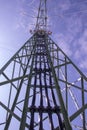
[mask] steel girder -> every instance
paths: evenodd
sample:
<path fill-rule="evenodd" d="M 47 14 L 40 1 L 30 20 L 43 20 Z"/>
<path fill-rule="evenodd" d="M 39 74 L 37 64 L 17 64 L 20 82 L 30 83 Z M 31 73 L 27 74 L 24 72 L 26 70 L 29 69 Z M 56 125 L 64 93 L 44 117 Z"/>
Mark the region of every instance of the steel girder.
<path fill-rule="evenodd" d="M 87 128 L 87 99 L 86 101 L 87 93 L 87 78 L 83 74 L 77 67 L 57 45 L 52 40 L 47 34 L 41 34 L 35 33 L 21 48 L 7 63 L 0 71 L 0 125 L 0 129 L 3 130 L 39 130 L 48 130 L 46 129 L 53 130 L 86 130 Z"/>

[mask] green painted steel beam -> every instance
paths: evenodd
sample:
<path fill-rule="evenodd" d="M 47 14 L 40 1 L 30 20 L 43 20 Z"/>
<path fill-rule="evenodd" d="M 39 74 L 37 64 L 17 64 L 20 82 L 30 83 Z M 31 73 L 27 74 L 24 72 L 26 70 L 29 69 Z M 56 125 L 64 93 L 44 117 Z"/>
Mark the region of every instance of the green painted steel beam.
<path fill-rule="evenodd" d="M 76 118 L 84 111 L 85 111 L 86 108 L 87 110 L 87 104 L 86 104 L 82 107 L 76 112 L 71 116 L 69 117 L 70 121 L 72 121 Z"/>
<path fill-rule="evenodd" d="M 29 75 L 22 75 L 24 76 L 17 77 L 10 80 L 10 79 L 6 81 L 1 82 L 0 85 L 1 86 L 7 84 L 12 83 L 16 81 L 21 80 L 29 77 L 27 76 Z"/>
<path fill-rule="evenodd" d="M 61 110 L 61 111 L 63 115 L 65 126 L 67 130 L 72 130 L 72 129 L 69 118 L 68 119 L 68 114 L 66 109 L 64 103 L 61 92 L 60 87 L 58 83 L 58 80 L 56 75 L 55 70 L 53 66 L 53 65 L 50 54 L 48 47 L 48 36 L 46 36 L 45 39 L 46 48 L 47 52 L 48 59 L 52 70 L 53 77 L 54 79 L 57 92 L 59 101 L 60 102 Z"/>
<path fill-rule="evenodd" d="M 30 71 L 28 78 L 28 82 L 25 96 L 24 104 L 24 108 L 23 109 L 21 121 L 20 126 L 20 130 L 25 130 L 26 121 L 28 109 L 26 108 L 28 108 L 28 104 L 29 94 L 31 82 L 32 76 L 33 66 L 34 60 L 34 56 L 33 54 L 32 61 Z M 34 49 L 35 49 L 35 48 L 34 47 Z"/>
<path fill-rule="evenodd" d="M 24 79 L 25 78 L 22 78 L 18 89 L 16 95 L 12 106 L 11 111 L 14 112 L 15 107 L 20 93 Z M 5 126 L 4 130 L 8 130 L 12 117 L 12 115 L 10 113 L 9 116 L 7 120 L 7 122 Z M 27 69 L 27 68 L 26 66 L 23 76 L 26 75 Z M 30 56 L 27 62 L 27 67 L 30 61 L 31 57 Z M 31 52 L 35 51 L 34 50 L 33 48 Z M 8 61 L 8 63 L 9 63 L 9 62 Z"/>

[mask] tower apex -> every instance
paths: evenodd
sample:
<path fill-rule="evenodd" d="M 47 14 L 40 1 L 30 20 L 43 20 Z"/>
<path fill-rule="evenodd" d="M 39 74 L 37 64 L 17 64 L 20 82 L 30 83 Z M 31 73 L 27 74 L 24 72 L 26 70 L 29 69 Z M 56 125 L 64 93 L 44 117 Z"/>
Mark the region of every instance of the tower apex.
<path fill-rule="evenodd" d="M 47 29 L 47 0 L 40 0 L 40 2 L 38 10 L 37 21 L 36 22 L 35 29 L 34 30 L 30 30 L 31 35 L 32 34 L 37 33 L 40 35 L 42 35 L 46 34 L 50 35 L 53 33 Z"/>

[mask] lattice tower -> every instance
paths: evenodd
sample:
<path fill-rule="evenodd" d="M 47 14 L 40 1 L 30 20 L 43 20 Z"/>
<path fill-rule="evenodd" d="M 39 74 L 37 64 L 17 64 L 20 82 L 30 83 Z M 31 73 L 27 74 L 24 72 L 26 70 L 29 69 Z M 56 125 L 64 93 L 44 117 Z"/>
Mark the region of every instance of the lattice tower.
<path fill-rule="evenodd" d="M 55 42 L 51 39 L 47 30 L 47 13 L 46 0 L 40 0 L 40 4 L 35 29 L 32 36 L 8 62 L 4 65 L 0 71 L 0 130 L 57 130 L 87 130 L 87 78 L 79 69 L 59 47 Z"/>

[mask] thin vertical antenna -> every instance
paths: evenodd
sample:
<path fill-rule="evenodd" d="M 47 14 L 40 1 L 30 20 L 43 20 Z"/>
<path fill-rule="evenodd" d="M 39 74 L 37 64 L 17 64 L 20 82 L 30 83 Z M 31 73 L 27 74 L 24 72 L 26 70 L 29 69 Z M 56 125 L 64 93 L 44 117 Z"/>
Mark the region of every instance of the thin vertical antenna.
<path fill-rule="evenodd" d="M 45 34 L 51 35 L 53 33 L 47 29 L 47 0 L 40 0 L 39 9 L 38 7 L 38 12 L 37 19 L 34 31 L 30 30 L 30 33 L 36 33 L 37 32 L 42 35 L 42 34 L 46 33 Z"/>
<path fill-rule="evenodd" d="M 37 20 L 35 30 L 42 30 L 46 31 L 47 29 L 47 8 L 46 3 L 47 5 L 47 0 L 40 0 L 40 5 L 39 6 Z"/>

